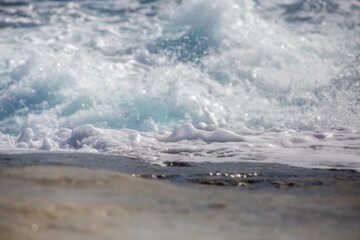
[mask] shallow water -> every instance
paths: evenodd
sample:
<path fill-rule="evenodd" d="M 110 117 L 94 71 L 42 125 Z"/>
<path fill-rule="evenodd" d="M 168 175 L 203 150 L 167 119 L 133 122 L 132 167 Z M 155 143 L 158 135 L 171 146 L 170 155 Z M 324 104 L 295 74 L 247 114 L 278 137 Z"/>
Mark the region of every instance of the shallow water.
<path fill-rule="evenodd" d="M 196 0 L 162 1 L 7 1 L 0 2 L 0 151 L 6 153 L 17 151 L 65 151 L 69 150 L 118 154 L 142 159 L 153 163 L 162 164 L 166 161 L 243 161 L 276 162 L 308 167 L 360 169 L 359 105 L 360 87 L 360 35 L 360 2 L 353 0 L 338 1 L 326 0 L 312 0 L 308 1 L 282 0 L 263 2 L 247 0 L 213 1 Z M 174 134 L 179 126 L 181 134 Z"/>

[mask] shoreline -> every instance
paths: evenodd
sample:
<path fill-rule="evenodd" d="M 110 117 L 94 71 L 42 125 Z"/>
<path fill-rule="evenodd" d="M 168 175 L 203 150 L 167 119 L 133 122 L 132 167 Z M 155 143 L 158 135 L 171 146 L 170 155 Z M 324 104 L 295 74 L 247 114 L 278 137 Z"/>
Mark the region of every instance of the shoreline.
<path fill-rule="evenodd" d="M 318 185 L 326 185 L 338 180 L 335 178 L 360 179 L 360 173 L 352 169 L 340 169 L 334 168 L 330 169 L 314 168 L 313 169 L 293 166 L 285 164 L 248 161 L 236 162 L 213 162 L 169 161 L 165 162 L 166 166 L 162 166 L 153 164 L 129 157 L 118 155 L 66 152 L 59 152 L 55 153 L 36 153 L 14 154 L 0 154 L 0 168 L 13 168 L 39 166 L 59 166 L 84 167 L 92 169 L 109 170 L 147 179 L 167 180 L 174 183 L 190 187 L 194 185 L 231 186 L 249 186 L 264 189 L 271 187 L 292 187 Z"/>
<path fill-rule="evenodd" d="M 168 163 L 168 167 L 153 166 L 134 160 L 110 157 L 102 160 L 104 167 L 100 170 L 97 162 L 93 159 L 80 155 L 85 166 L 76 166 L 77 160 L 72 158 L 73 166 L 62 166 L 50 156 L 33 163 L 33 159 L 26 160 L 36 166 L 20 167 L 16 162 L 25 164 L 25 159 L 10 159 L 14 166 L 4 167 L 4 158 L 0 158 L 0 192 L 5 193 L 0 195 L 0 218 L 7 220 L 0 223 L 0 234 L 4 240 L 20 239 L 63 239 L 67 237 L 74 239 L 180 239 L 275 239 L 359 239 L 360 207 L 360 174 L 354 171 L 343 170 L 337 171 L 304 169 L 277 164 L 251 163 L 236 164 L 230 163 L 215 164 L 211 163 Z M 234 179 L 224 174 L 239 172 L 243 174 L 258 172 L 257 176 L 250 176 Z M 112 164 L 104 164 L 105 160 L 113 160 Z M 210 176 L 216 170 L 222 174 Z"/>

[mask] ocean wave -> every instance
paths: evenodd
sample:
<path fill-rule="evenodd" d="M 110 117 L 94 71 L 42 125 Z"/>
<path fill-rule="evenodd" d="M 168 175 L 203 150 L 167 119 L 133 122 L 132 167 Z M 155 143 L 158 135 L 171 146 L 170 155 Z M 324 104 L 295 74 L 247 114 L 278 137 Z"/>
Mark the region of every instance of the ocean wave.
<path fill-rule="evenodd" d="M 184 155 L 211 156 L 219 157 L 235 151 L 235 159 L 270 159 L 274 154 L 269 146 L 276 142 L 276 149 L 292 149 L 289 158 L 297 158 L 298 146 L 306 145 L 305 153 L 319 142 L 345 138 L 329 138 L 319 139 L 313 135 L 332 133 L 340 128 L 359 130 L 359 49 L 359 2 L 350 0 L 340 2 L 320 0 L 303 1 L 285 0 L 266 2 L 247 0 L 214 1 L 196 0 L 170 1 L 2 1 L 0 9 L 0 127 L 3 150 L 18 149 L 55 150 L 72 149 L 109 153 L 115 151 L 129 155 L 157 159 L 165 153 L 175 153 L 176 158 Z M 184 141 L 190 142 L 182 146 L 174 130 L 179 128 L 191 133 Z M 220 131 L 200 133 L 205 129 L 190 128 L 200 122 L 204 122 Z M 345 140 L 338 143 L 343 154 L 353 151 L 350 159 L 358 155 L 357 150 L 349 150 L 345 146 L 354 142 Z M 259 137 L 249 142 L 247 136 L 233 134 L 256 131 Z M 229 135 L 241 141 L 230 144 L 213 141 L 221 138 L 227 143 Z M 356 133 L 346 133 L 349 139 L 358 139 Z M 157 141 L 163 134 L 167 135 L 169 141 Z M 90 131 L 79 135 L 74 134 L 84 128 Z M 318 162 L 326 162 L 324 155 L 319 154 Z M 286 139 L 288 134 L 295 139 L 278 141 L 277 138 Z M 332 148 L 327 145 L 325 152 L 333 153 Z M 239 154 L 243 148 L 252 149 Z M 280 133 L 274 133 L 272 129 L 279 129 Z"/>

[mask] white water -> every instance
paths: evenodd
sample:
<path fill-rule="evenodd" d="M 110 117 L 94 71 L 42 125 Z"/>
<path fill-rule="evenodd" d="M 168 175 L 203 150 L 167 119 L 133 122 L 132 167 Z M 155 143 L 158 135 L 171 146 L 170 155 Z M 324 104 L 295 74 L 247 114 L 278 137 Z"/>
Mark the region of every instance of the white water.
<path fill-rule="evenodd" d="M 237 133 L 217 128 L 213 125 L 208 125 L 201 123 L 195 127 L 190 124 L 185 124 L 172 133 L 166 132 L 157 133 L 153 132 L 139 132 L 128 129 L 119 130 L 95 128 L 91 125 L 86 125 L 76 128 L 72 131 L 68 129 L 62 129 L 56 132 L 40 131 L 34 132 L 29 128 L 25 129 L 19 137 L 12 137 L 8 135 L 0 135 L 0 152 L 32 152 L 41 150 L 52 151 L 73 151 L 96 152 L 110 154 L 119 154 L 162 165 L 167 161 L 192 161 L 196 162 L 207 161 L 215 162 L 224 161 L 240 161 L 275 162 L 310 168 L 345 168 L 360 171 L 360 133 L 351 128 L 344 128 L 334 129 L 324 132 L 312 132 L 308 131 L 300 133 L 292 130 L 281 130 L 276 128 L 260 132 L 253 131 L 237 132 Z"/>
<path fill-rule="evenodd" d="M 209 1 L 202 0 L 172 1 L 13 1 L 7 0 L 0 3 L 0 152 L 25 151 L 57 151 L 70 150 L 125 154 L 158 163 L 170 160 L 213 161 L 256 161 L 279 162 L 308 167 L 331 167 L 359 169 L 360 89 L 360 2 L 353 0 L 336 1 L 326 0 L 311 0 L 307 1 L 283 0 L 261 2 L 249 0 Z"/>

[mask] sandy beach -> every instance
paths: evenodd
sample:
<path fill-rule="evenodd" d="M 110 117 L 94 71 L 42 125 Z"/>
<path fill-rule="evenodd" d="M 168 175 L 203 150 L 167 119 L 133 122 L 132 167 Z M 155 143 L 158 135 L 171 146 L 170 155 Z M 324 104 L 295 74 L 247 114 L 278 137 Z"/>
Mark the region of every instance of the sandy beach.
<path fill-rule="evenodd" d="M 147 175 L 127 174 L 112 171 L 69 166 L 38 166 L 15 168 L 4 168 L 0 170 L 0 235 L 2 240 L 24 239 L 137 239 L 291 239 L 360 239 L 360 175 L 353 171 L 307 170 L 303 172 L 317 172 L 313 177 L 296 175 L 296 180 L 289 180 L 292 173 L 288 176 L 277 174 L 277 184 L 263 184 L 268 178 L 264 166 L 255 164 L 258 172 L 263 172 L 263 177 L 243 179 L 238 186 L 221 184 L 221 177 L 216 181 L 205 178 L 185 184 L 174 183 L 167 180 L 153 179 Z M 292 167 L 294 173 L 299 169 Z"/>

